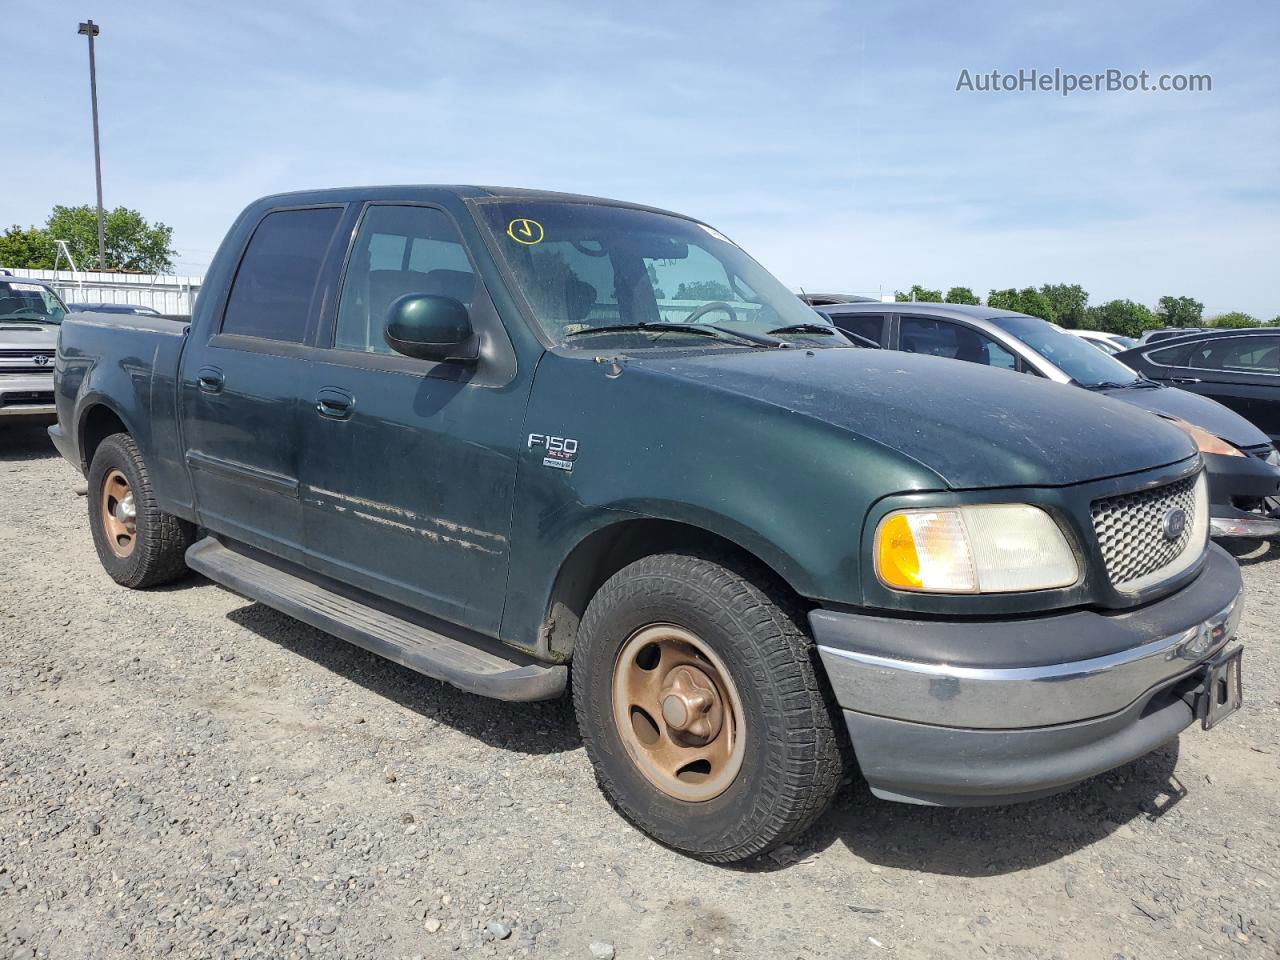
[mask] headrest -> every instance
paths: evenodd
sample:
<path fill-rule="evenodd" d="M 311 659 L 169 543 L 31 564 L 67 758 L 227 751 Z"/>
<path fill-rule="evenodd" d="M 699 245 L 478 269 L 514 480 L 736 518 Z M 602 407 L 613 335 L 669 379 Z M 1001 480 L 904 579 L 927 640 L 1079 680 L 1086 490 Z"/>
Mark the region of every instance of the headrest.
<path fill-rule="evenodd" d="M 425 275 L 425 288 L 423 292 L 451 297 L 470 307 L 474 297 L 476 282 L 475 273 L 449 269 L 435 269 Z"/>
<path fill-rule="evenodd" d="M 592 285 L 572 275 L 567 275 L 565 283 L 565 310 L 568 323 L 578 323 L 586 318 L 596 303 L 596 290 Z"/>

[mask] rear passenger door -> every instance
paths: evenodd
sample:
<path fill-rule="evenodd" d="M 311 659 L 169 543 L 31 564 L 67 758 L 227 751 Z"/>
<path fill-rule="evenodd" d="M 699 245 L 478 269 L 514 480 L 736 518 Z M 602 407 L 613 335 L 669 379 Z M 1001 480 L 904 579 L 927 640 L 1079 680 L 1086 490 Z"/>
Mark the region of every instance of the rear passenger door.
<path fill-rule="evenodd" d="M 308 343 L 315 331 L 322 295 L 321 273 L 345 208 L 340 205 L 271 210 L 258 223 L 245 247 L 225 301 L 217 307 L 211 329 L 186 345 L 179 374 L 184 447 L 202 525 L 288 559 L 301 561 L 304 555 L 299 476 L 300 457 L 299 400 L 308 383 Z"/>
<path fill-rule="evenodd" d="M 529 385 L 528 378 L 518 379 L 511 344 L 454 222 L 444 210 L 429 205 L 374 203 L 366 205 L 348 255 L 334 316 L 320 336 L 300 418 L 307 449 L 302 469 L 308 563 L 320 572 L 390 600 L 490 635 L 497 635 L 504 597 L 516 461 Z M 466 306 L 483 345 L 479 364 L 412 359 L 393 352 L 382 337 L 387 310 L 397 298 L 414 292 L 456 298 Z"/>

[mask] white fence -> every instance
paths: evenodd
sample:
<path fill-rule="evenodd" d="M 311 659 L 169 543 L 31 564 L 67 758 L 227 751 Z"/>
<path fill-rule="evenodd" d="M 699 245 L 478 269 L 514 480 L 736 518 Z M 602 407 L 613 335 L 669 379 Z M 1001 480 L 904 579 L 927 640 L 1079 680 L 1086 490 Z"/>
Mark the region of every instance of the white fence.
<path fill-rule="evenodd" d="M 166 315 L 190 315 L 195 297 L 204 278 L 192 276 L 152 275 L 106 272 L 11 268 L 5 268 L 0 263 L 0 269 L 5 269 L 14 276 L 43 280 L 50 283 L 69 306 L 79 303 L 124 303 L 151 307 Z"/>

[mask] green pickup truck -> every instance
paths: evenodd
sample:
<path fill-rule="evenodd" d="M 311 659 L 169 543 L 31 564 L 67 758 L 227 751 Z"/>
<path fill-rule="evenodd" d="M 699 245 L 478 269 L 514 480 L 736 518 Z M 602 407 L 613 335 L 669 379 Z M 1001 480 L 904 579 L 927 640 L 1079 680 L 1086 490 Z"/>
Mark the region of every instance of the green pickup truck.
<path fill-rule="evenodd" d="M 602 789 L 626 817 L 664 844 L 709 861 L 741 861 L 793 837 L 823 812 L 847 768 L 856 767 L 878 797 L 924 804 L 1006 803 L 1050 793 L 1145 754 L 1197 721 L 1207 729 L 1239 706 L 1241 579 L 1234 560 L 1208 541 L 1206 488 L 1200 455 L 1185 433 L 1123 403 L 1015 373 L 856 347 L 722 234 L 691 217 L 609 200 L 515 189 L 413 186 L 330 190 L 267 197 L 246 208 L 217 252 L 190 323 L 77 315 L 63 322 L 56 364 L 57 449 L 88 476 L 90 530 L 107 573 L 128 588 L 160 584 L 194 569 L 232 590 L 468 692 L 513 701 L 572 695 L 584 743 Z"/>

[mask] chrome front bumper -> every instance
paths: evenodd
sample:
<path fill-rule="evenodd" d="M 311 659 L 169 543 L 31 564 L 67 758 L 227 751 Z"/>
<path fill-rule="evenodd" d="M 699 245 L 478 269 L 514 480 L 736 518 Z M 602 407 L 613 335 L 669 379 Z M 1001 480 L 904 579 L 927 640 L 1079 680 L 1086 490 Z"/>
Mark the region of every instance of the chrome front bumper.
<path fill-rule="evenodd" d="M 23 374 L 6 374 L 0 377 L 0 418 L 9 417 L 39 417 L 56 415 L 56 407 L 53 399 L 54 379 L 51 373 Z M 48 394 L 48 403 L 36 403 L 28 402 L 28 398 L 34 394 Z"/>
<path fill-rule="evenodd" d="M 809 619 L 821 659 L 847 727 L 860 770 L 874 794 L 885 799 L 948 806 L 1019 802 L 1052 793 L 1142 756 L 1173 739 L 1197 719 L 1211 664 L 1223 663 L 1243 612 L 1242 583 L 1238 566 L 1222 548 L 1212 545 L 1199 576 L 1175 594 L 1126 611 L 1102 612 L 1081 609 L 1038 617 L 986 621 L 901 619 L 848 611 L 813 609 Z"/>
<path fill-rule="evenodd" d="M 1222 650 L 1235 633 L 1243 611 L 1243 594 L 1239 594 L 1223 609 L 1193 626 L 1123 651 L 1083 660 L 1028 667 L 970 667 L 893 658 L 819 645 L 820 656 L 840 705 L 865 713 L 940 726 L 995 729 L 1047 726 L 1088 719 L 1122 710 L 1147 691 L 1187 673 Z"/>

